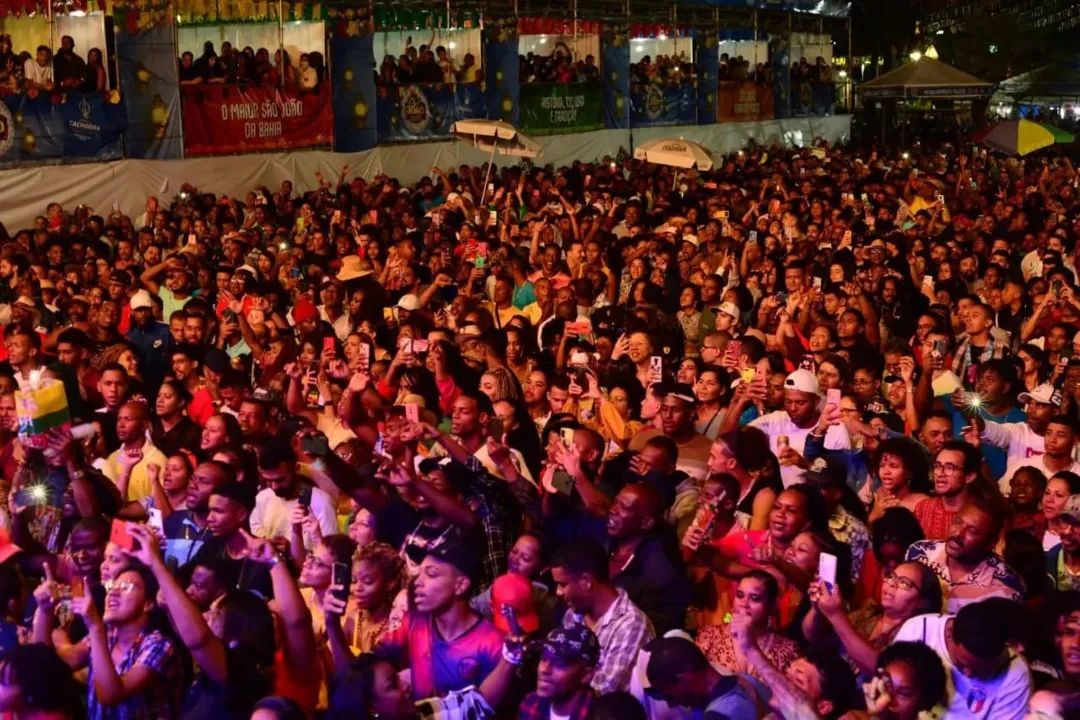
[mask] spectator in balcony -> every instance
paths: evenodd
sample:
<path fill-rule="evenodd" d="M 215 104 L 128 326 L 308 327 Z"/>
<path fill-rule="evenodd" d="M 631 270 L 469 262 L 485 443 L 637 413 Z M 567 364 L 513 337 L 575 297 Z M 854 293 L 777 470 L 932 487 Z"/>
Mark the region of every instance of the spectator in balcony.
<path fill-rule="evenodd" d="M 396 84 L 404 85 L 414 83 L 414 75 L 413 64 L 408 54 L 404 54 L 399 57 L 396 73 Z M 415 52 L 415 48 L 411 48 Z"/>
<path fill-rule="evenodd" d="M 447 50 L 444 46 L 437 46 L 436 51 L 438 62 L 443 78 L 443 82 L 452 83 L 456 82 L 457 76 L 457 70 L 454 64 L 453 58 L 449 54 Z"/>
<path fill-rule="evenodd" d="M 466 53 L 463 59 L 463 65 L 459 73 L 459 82 L 471 84 L 480 82 L 482 76 L 480 67 L 476 63 L 474 55 L 470 53 Z"/>
<path fill-rule="evenodd" d="M 179 81 L 181 85 L 186 85 L 201 84 L 203 80 L 201 75 L 195 64 L 193 53 L 186 51 L 181 55 L 178 69 Z"/>
<path fill-rule="evenodd" d="M 234 66 L 233 73 L 228 78 L 228 83 L 247 83 L 250 79 L 250 73 L 251 63 L 246 53 L 241 52 L 235 54 L 236 61 Z"/>
<path fill-rule="evenodd" d="M 274 55 L 274 66 L 267 76 L 269 85 L 275 87 L 295 88 L 297 85 L 297 76 L 295 67 L 291 64 L 291 60 L 287 51 L 279 48 Z"/>
<path fill-rule="evenodd" d="M 823 83 L 832 83 L 832 68 L 821 55 L 816 58 L 816 81 Z"/>
<path fill-rule="evenodd" d="M 220 53 L 218 60 L 218 64 L 222 67 L 227 82 L 233 82 L 237 72 L 237 63 L 239 54 L 232 47 L 231 43 L 226 41 L 221 44 Z"/>
<path fill-rule="evenodd" d="M 107 73 L 103 61 L 103 55 L 101 50 L 97 48 L 92 48 L 88 53 L 82 87 L 83 92 L 104 92 L 107 88 Z"/>
<path fill-rule="evenodd" d="M 75 44 L 73 38 L 66 35 L 61 38 L 61 46 L 54 56 L 53 67 L 55 82 L 61 88 L 71 90 L 79 88 L 83 84 L 85 73 L 85 61 L 74 52 Z"/>
<path fill-rule="evenodd" d="M 593 55 L 587 55 L 585 59 L 582 71 L 585 80 L 596 80 L 600 78 L 600 72 Z"/>
<path fill-rule="evenodd" d="M 25 86 L 28 91 L 37 91 L 41 90 L 50 91 L 54 89 L 54 70 L 51 51 L 46 45 L 38 46 L 35 58 L 28 58 L 24 64 L 24 72 Z"/>
<path fill-rule="evenodd" d="M 318 85 L 318 75 L 315 69 L 310 66 L 310 55 L 306 53 L 302 53 L 299 58 L 298 72 L 299 82 L 299 87 L 304 90 L 312 90 Z"/>
<path fill-rule="evenodd" d="M 443 82 L 443 74 L 436 60 L 435 56 L 430 50 L 424 49 L 418 55 L 413 76 L 414 82 L 421 83 L 436 84 Z"/>
<path fill-rule="evenodd" d="M 23 65 L 18 56 L 12 50 L 10 35 L 0 35 L 0 92 L 17 92 L 23 80 Z"/>
<path fill-rule="evenodd" d="M 737 81 L 744 81 L 748 79 L 748 63 L 742 56 L 738 56 L 734 61 L 731 73 L 731 79 Z"/>
<path fill-rule="evenodd" d="M 202 55 L 194 62 L 193 66 L 196 72 L 204 83 L 210 78 L 210 61 L 213 57 L 216 61 L 216 54 L 213 42 L 205 41 Z"/>
<path fill-rule="evenodd" d="M 256 51 L 254 64 L 251 68 L 251 77 L 257 84 L 262 85 L 270 84 L 268 79 L 274 69 L 271 64 L 268 50 L 265 48 L 260 48 Z"/>
<path fill-rule="evenodd" d="M 395 59 L 390 55 L 386 55 L 383 60 L 379 68 L 379 71 L 376 77 L 376 83 L 380 85 L 393 85 L 397 83 L 397 65 Z"/>

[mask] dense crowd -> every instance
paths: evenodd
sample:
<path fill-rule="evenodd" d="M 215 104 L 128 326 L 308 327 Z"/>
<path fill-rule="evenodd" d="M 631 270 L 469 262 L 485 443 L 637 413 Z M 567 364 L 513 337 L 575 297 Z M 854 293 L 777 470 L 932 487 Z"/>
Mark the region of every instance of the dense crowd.
<path fill-rule="evenodd" d="M 60 48 L 54 53 L 47 45 L 40 45 L 32 55 L 29 51 L 15 53 L 10 35 L 0 35 L 0 95 L 24 92 L 33 96 L 42 93 L 78 91 L 87 92 L 104 92 L 108 87 L 108 74 L 101 49 L 92 47 L 86 54 L 85 58 L 76 52 L 74 39 L 69 36 L 62 36 Z"/>
<path fill-rule="evenodd" d="M 532 52 L 519 56 L 519 74 L 521 83 L 559 83 L 564 84 L 600 80 L 600 71 L 594 56 L 590 54 L 575 61 L 572 53 L 566 44 L 559 42 L 551 53 L 546 55 Z"/>
<path fill-rule="evenodd" d="M 630 75 L 631 83 L 635 85 L 658 84 L 678 84 L 684 82 L 692 82 L 696 73 L 696 68 L 692 60 L 688 59 L 683 52 L 678 55 L 659 55 L 654 59 L 649 56 L 644 56 L 639 62 L 630 64 Z"/>
<path fill-rule="evenodd" d="M 0 492 L 0 712 L 15 718 L 652 718 L 925 718 L 1075 718 L 1080 672 L 1080 300 L 1077 285 L 1080 177 L 1062 152 L 1016 160 L 951 146 L 895 151 L 759 147 L 721 158 L 708 174 L 609 159 L 569 166 L 437 169 L 410 188 L 389 177 L 317 179 L 317 188 L 299 194 L 291 182 L 229 198 L 186 186 L 170 202 L 151 197 L 137 217 L 51 204 L 32 228 L 0 233 Z M 72 423 L 35 433 L 31 396 L 62 382 Z"/>
<path fill-rule="evenodd" d="M 307 90 L 317 89 L 326 78 L 327 70 L 322 52 L 301 53 L 295 66 L 287 50 L 283 48 L 275 49 L 272 58 L 269 49 L 246 46 L 241 50 L 233 48 L 231 42 L 222 42 L 220 54 L 215 51 L 213 42 L 206 41 L 201 55 L 197 59 L 191 51 L 184 51 L 178 61 L 178 81 L 182 85 L 219 84 L 237 84 Z"/>
<path fill-rule="evenodd" d="M 379 67 L 376 77 L 376 84 L 387 86 L 417 84 L 432 84 L 449 83 L 478 84 L 484 77 L 473 53 L 465 53 L 458 63 L 445 45 L 433 46 L 434 33 L 429 42 L 418 47 L 412 44 L 412 37 L 407 38 L 405 52 L 395 60 L 393 55 L 386 55 Z M 450 43 L 451 50 L 454 43 Z"/>

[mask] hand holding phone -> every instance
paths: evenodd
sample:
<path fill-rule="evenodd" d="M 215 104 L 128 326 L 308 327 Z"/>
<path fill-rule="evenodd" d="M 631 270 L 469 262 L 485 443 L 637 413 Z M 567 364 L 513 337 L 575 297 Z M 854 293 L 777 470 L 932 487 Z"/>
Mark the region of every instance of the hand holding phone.
<path fill-rule="evenodd" d="M 305 508 L 310 508 L 312 500 L 312 486 L 304 486 L 300 488 L 298 499 L 298 503 Z"/>
<path fill-rule="evenodd" d="M 650 361 L 650 366 L 648 375 L 648 379 L 650 383 L 660 382 L 662 379 L 662 356 L 651 356 Z"/>
<path fill-rule="evenodd" d="M 334 562 L 332 572 L 332 584 L 341 586 L 340 589 L 332 591 L 334 597 L 343 602 L 347 602 L 352 581 L 350 564 L 339 562 Z"/>
<path fill-rule="evenodd" d="M 836 587 L 837 561 L 837 557 L 832 554 L 822 552 L 819 557 L 819 566 L 818 570 L 819 580 L 832 587 Z"/>

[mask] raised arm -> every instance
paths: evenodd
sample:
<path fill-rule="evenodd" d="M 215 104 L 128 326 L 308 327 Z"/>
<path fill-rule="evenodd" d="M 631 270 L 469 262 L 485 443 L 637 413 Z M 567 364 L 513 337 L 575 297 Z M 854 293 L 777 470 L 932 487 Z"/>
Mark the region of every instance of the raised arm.
<path fill-rule="evenodd" d="M 277 552 L 270 541 L 256 538 L 245 531 L 241 530 L 248 542 L 247 558 L 269 568 L 278 617 L 282 620 L 284 655 L 292 674 L 303 682 L 310 682 L 316 679 L 318 672 L 316 644 L 310 611 L 304 601 L 296 581 L 289 569 L 286 558 Z"/>
<path fill-rule="evenodd" d="M 159 585 L 161 602 L 168 612 L 177 635 L 191 653 L 196 664 L 219 686 L 226 686 L 228 679 L 228 669 L 225 646 L 212 632 L 199 609 L 187 595 L 184 589 L 166 567 L 156 540 L 144 525 L 128 524 L 129 533 L 138 541 L 137 549 L 125 552 L 143 562 L 152 572 Z"/>

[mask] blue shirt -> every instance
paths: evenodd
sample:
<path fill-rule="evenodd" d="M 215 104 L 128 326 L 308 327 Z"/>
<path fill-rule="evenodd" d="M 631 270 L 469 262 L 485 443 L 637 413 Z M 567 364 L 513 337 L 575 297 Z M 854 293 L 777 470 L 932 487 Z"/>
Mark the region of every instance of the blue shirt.
<path fill-rule="evenodd" d="M 981 451 L 993 477 L 999 478 L 1004 476 L 1007 464 L 1007 455 L 1005 450 L 993 446 L 988 443 L 981 443 Z M 959 438 L 962 434 L 962 428 L 970 424 L 966 413 L 954 405 L 950 395 L 945 395 L 938 398 L 943 402 L 945 409 L 951 416 L 953 428 L 953 436 Z M 980 417 L 986 420 L 998 423 L 1022 423 L 1026 421 L 1026 413 L 1018 407 L 1012 406 L 1008 412 L 1002 415 L 993 415 L 982 405 L 978 410 Z"/>
<path fill-rule="evenodd" d="M 536 298 L 533 284 L 527 280 L 524 285 L 514 287 L 512 298 L 512 305 L 518 309 L 522 310 L 529 305 L 536 302 Z"/>

